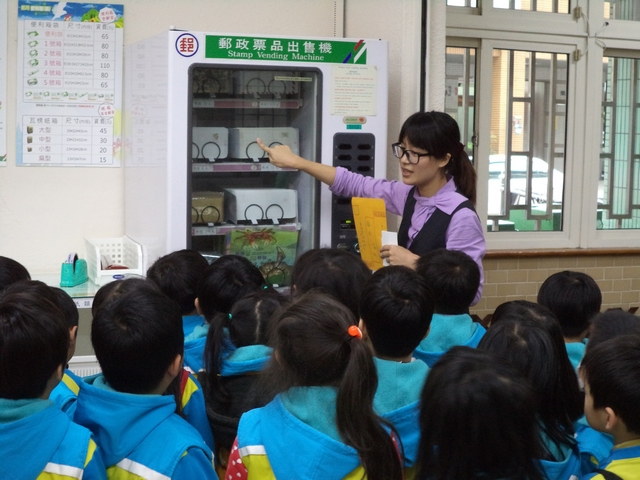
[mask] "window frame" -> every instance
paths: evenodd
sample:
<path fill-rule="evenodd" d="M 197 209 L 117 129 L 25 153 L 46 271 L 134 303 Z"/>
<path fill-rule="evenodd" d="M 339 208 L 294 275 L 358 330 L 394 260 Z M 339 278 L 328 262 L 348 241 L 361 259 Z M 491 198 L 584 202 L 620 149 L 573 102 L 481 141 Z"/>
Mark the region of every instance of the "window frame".
<path fill-rule="evenodd" d="M 477 209 L 482 225 L 487 225 L 488 172 L 490 129 L 480 127 L 491 124 L 491 109 L 492 53 L 494 49 L 533 51 L 568 54 L 567 128 L 566 133 L 563 205 L 563 230 L 558 232 L 547 231 L 525 232 L 485 232 L 488 250 L 558 249 L 565 248 L 619 248 L 640 246 L 640 230 L 596 230 L 597 194 L 600 163 L 601 97 L 603 49 L 600 44 L 603 40 L 608 48 L 640 54 L 640 22 L 620 20 L 606 20 L 610 24 L 594 37 L 595 25 L 604 25 L 604 1 L 600 0 L 587 2 L 571 0 L 570 14 L 498 9 L 492 8 L 492 0 L 478 0 L 478 8 L 448 6 L 446 12 L 446 47 L 477 47 L 475 116 L 477 142 L 475 163 L 478 175 L 478 194 Z M 585 18 L 575 19 L 573 13 L 575 6 L 580 6 L 589 20 L 589 28 Z M 580 58 L 577 62 L 573 54 L 580 50 Z M 587 34 L 588 28 L 591 32 L 591 38 Z"/>

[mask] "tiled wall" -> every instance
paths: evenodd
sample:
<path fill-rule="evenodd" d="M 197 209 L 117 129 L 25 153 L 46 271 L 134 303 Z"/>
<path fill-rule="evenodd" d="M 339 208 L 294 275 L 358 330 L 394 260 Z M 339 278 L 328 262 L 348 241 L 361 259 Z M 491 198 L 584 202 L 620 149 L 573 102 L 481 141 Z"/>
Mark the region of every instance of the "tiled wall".
<path fill-rule="evenodd" d="M 482 319 L 493 312 L 496 307 L 506 301 L 521 299 L 535 302 L 539 288 L 545 279 L 552 274 L 564 270 L 572 270 L 586 273 L 595 279 L 603 293 L 602 311 L 611 308 L 622 308 L 627 310 L 633 307 L 640 307 L 640 252 L 631 254 L 607 254 L 597 255 L 593 254 L 577 255 L 573 252 L 569 255 L 559 253 L 555 255 L 546 254 L 538 256 L 534 254 L 518 257 L 511 254 L 503 256 L 489 252 L 483 262 L 485 275 L 485 281 L 483 295 L 479 303 L 470 309 L 472 314 L 476 314 Z"/>

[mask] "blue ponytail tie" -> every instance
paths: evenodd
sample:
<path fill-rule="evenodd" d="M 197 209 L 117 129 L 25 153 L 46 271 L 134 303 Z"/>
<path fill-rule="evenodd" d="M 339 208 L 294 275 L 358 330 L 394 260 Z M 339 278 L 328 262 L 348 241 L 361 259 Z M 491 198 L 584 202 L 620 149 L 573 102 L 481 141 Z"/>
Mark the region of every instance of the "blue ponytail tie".
<path fill-rule="evenodd" d="M 230 313 L 228 313 L 228 319 L 231 320 L 232 318 L 232 314 Z"/>

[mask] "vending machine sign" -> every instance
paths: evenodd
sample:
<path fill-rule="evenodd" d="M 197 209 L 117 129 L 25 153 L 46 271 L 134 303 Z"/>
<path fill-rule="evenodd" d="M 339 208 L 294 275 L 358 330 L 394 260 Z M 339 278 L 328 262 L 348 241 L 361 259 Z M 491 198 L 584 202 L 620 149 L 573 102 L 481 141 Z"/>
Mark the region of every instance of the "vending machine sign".
<path fill-rule="evenodd" d="M 17 165 L 96 166 L 120 166 L 122 95 L 123 5 L 18 0 L 18 76 Z"/>
<path fill-rule="evenodd" d="M 296 62 L 367 64 L 367 46 L 364 40 L 356 41 L 344 41 L 284 38 L 206 35 L 205 58 L 213 58 L 247 60 L 287 61 Z"/>

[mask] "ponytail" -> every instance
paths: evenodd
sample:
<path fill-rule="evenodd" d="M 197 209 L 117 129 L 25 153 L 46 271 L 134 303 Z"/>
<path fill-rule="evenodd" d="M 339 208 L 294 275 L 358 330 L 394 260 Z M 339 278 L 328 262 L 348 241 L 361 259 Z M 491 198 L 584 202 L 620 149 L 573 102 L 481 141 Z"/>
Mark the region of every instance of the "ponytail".
<path fill-rule="evenodd" d="M 446 172 L 454 177 L 455 182 L 458 192 L 466 197 L 475 205 L 476 203 L 476 194 L 477 174 L 462 144 L 459 144 L 459 152 L 456 154 L 452 154 L 450 161 L 445 168 Z"/>
<path fill-rule="evenodd" d="M 204 356 L 205 376 L 206 380 L 205 385 L 205 390 L 206 398 L 214 401 L 214 403 L 223 406 L 228 405 L 231 400 L 229 393 L 221 381 L 220 373 L 222 365 L 225 339 L 225 328 L 227 328 L 229 323 L 229 314 L 218 313 L 211 322 L 206 340 Z"/>
<path fill-rule="evenodd" d="M 349 360 L 339 385 L 337 400 L 337 424 L 338 430 L 346 444 L 351 446 L 357 450 L 363 467 L 369 480 L 375 480 L 402 479 L 403 475 L 401 458 L 391 437 L 383 425 L 395 433 L 395 428 L 376 414 L 373 409 L 373 401 L 378 382 L 376 368 L 367 345 L 359 338 L 350 336 L 346 341 L 350 343 L 351 352 Z M 396 441 L 400 441 L 399 436 L 395 435 Z"/>

